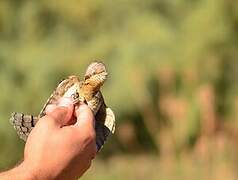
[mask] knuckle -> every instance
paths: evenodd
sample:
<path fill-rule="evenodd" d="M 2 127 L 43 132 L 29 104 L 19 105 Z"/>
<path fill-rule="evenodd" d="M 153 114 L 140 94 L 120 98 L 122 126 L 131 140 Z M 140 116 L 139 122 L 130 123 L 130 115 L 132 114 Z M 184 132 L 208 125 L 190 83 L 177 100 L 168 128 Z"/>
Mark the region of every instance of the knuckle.
<path fill-rule="evenodd" d="M 92 132 L 88 133 L 88 135 L 87 139 L 91 142 L 95 142 L 96 136 L 95 132 L 94 131 L 90 131 Z"/>
<path fill-rule="evenodd" d="M 87 133 L 87 136 L 86 134 L 84 138 L 85 144 L 91 144 L 95 143 L 96 136 L 95 133 L 89 132 L 91 133 Z"/>
<path fill-rule="evenodd" d="M 91 139 L 95 140 L 96 139 L 96 135 L 95 131 L 92 131 L 90 134 Z"/>

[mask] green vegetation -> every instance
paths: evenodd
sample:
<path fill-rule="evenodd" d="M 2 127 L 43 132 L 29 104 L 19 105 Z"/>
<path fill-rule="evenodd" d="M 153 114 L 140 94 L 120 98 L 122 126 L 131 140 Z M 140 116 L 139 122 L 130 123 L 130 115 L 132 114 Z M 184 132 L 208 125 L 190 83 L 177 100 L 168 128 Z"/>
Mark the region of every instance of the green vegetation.
<path fill-rule="evenodd" d="M 85 67 L 93 60 L 103 60 L 108 67 L 110 75 L 108 80 L 103 89 L 106 101 L 116 113 L 117 121 L 117 128 L 116 133 L 109 141 L 98 157 L 92 171 L 87 173 L 84 179 L 190 179 L 189 177 L 200 179 L 218 179 L 222 177 L 229 179 L 237 179 L 238 145 L 237 141 L 238 131 L 238 29 L 238 2 L 231 0 L 146 0 L 116 0 L 112 1 L 92 0 L 44 0 L 38 1 L 16 0 L 0 0 L 0 85 L 1 89 L 0 98 L 0 170 L 10 167 L 22 158 L 24 144 L 16 135 L 8 120 L 12 111 L 29 112 L 33 114 L 37 114 L 59 80 L 71 74 L 78 74 L 83 75 Z M 146 176 L 140 175 L 144 171 Z"/>

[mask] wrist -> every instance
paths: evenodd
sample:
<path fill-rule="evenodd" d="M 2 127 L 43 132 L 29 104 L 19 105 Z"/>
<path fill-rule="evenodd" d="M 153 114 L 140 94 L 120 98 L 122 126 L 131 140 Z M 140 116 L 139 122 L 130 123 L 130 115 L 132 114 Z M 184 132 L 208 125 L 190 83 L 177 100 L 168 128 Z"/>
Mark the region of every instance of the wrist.
<path fill-rule="evenodd" d="M 16 173 L 17 173 L 19 178 L 17 179 L 21 180 L 19 179 L 30 180 L 38 180 L 39 178 L 38 179 L 37 175 L 34 170 L 31 166 L 27 164 L 23 161 L 20 165 L 16 167 Z"/>
<path fill-rule="evenodd" d="M 21 177 L 24 177 L 21 179 L 22 178 L 18 178 L 16 179 L 23 180 L 51 180 L 55 179 L 51 173 L 46 173 L 46 171 L 42 170 L 38 166 L 34 165 L 34 162 L 33 164 L 25 161 L 24 161 L 16 168 L 18 168 L 17 172 L 21 173 Z"/>
<path fill-rule="evenodd" d="M 30 170 L 24 163 L 23 161 L 22 163 L 17 166 L 14 168 L 10 170 L 4 172 L 0 174 L 0 179 L 3 180 L 17 179 L 20 180 L 37 180 L 37 178 L 34 174 L 33 171 Z"/>

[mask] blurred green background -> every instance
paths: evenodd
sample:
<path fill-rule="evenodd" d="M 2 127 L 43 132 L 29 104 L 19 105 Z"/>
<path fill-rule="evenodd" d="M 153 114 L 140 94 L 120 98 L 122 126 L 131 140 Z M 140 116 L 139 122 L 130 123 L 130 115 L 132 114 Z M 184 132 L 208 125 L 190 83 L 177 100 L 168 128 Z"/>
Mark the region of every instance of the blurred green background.
<path fill-rule="evenodd" d="M 44 103 L 60 80 L 68 75 L 75 74 L 83 75 L 85 69 L 90 62 L 96 60 L 101 60 L 107 65 L 110 75 L 103 89 L 106 102 L 115 111 L 117 123 L 116 133 L 110 139 L 97 157 L 92 167 L 82 179 L 86 180 L 133 179 L 140 180 L 149 179 L 153 180 L 162 179 L 234 179 L 238 178 L 238 36 L 238 2 L 234 0 L 118 0 L 43 0 L 39 1 L 21 0 L 0 0 L 0 156 L 0 169 L 3 170 L 12 166 L 22 159 L 24 144 L 17 136 L 8 119 L 12 111 L 27 112 L 37 115 Z"/>

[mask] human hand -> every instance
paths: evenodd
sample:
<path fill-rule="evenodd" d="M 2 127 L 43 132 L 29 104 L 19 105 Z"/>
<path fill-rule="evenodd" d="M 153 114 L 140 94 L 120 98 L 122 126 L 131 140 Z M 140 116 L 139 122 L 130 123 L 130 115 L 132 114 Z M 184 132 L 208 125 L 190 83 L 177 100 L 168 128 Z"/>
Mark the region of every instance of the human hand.
<path fill-rule="evenodd" d="M 50 107 L 47 108 L 46 116 L 42 117 L 38 122 L 30 134 L 25 146 L 24 157 L 24 162 L 20 165 L 29 171 L 34 179 L 65 179 L 69 180 L 78 178 L 90 167 L 92 159 L 95 157 L 96 149 L 94 123 L 94 118 L 93 114 L 87 105 L 82 104 L 75 108 L 71 101 L 67 99 L 63 99 L 58 106 Z"/>

